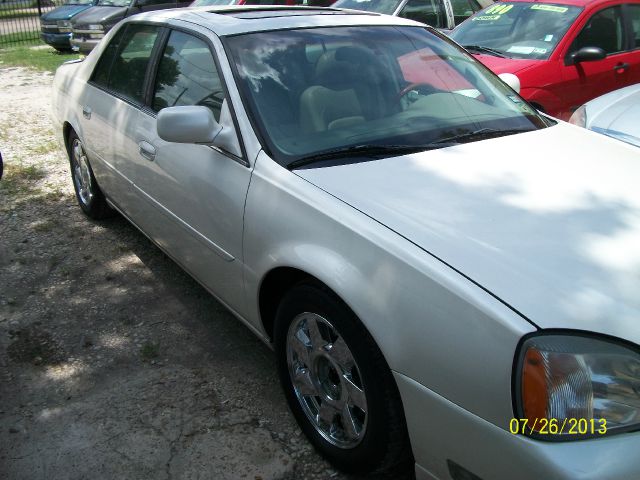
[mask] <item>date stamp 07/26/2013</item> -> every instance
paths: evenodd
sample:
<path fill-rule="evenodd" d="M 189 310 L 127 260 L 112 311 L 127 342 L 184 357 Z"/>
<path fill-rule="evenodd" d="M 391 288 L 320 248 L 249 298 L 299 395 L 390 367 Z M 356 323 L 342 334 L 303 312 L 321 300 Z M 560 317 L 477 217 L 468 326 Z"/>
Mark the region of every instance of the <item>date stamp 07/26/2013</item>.
<path fill-rule="evenodd" d="M 606 419 L 569 418 L 562 419 L 552 418 L 537 418 L 533 419 L 525 418 L 512 418 L 509 423 L 509 430 L 512 434 L 533 435 L 604 435 L 607 431 L 607 423 Z"/>

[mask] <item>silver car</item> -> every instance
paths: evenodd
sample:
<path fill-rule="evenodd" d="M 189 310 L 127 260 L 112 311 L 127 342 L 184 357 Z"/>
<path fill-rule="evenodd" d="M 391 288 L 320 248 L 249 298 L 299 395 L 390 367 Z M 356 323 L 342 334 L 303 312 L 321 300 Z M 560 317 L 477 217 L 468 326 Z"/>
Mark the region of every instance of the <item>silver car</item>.
<path fill-rule="evenodd" d="M 388 473 L 394 479 L 408 468 L 420 479 L 634 479 L 640 473 L 640 162 L 635 151 L 586 130 L 544 117 L 465 51 L 430 27 L 397 17 L 327 9 L 241 7 L 154 12 L 122 21 L 85 60 L 61 66 L 55 75 L 53 97 L 55 128 L 67 149 L 79 207 L 96 220 L 119 211 L 202 284 L 275 351 L 281 382 L 290 408 L 309 441 L 338 468 L 359 474 Z"/>
<path fill-rule="evenodd" d="M 628 143 L 640 148 L 640 84 L 636 84 L 619 89 L 596 98 L 579 107 L 572 115 L 568 122 Z"/>

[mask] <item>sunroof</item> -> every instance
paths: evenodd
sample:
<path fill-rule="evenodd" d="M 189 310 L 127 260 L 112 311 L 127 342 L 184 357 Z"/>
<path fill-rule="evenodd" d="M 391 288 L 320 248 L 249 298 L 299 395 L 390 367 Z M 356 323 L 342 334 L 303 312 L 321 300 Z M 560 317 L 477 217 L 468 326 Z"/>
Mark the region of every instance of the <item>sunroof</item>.
<path fill-rule="evenodd" d="M 212 11 L 211 13 L 223 14 L 224 15 L 240 19 L 255 19 L 272 18 L 296 16 L 317 15 L 341 15 L 345 14 L 353 16 L 354 12 L 348 12 L 336 9 L 330 9 L 324 8 L 316 9 L 306 7 L 308 8 L 297 8 L 285 9 L 281 8 L 275 9 L 250 9 L 244 10 Z M 358 12 L 358 14 L 367 14 L 367 12 Z"/>

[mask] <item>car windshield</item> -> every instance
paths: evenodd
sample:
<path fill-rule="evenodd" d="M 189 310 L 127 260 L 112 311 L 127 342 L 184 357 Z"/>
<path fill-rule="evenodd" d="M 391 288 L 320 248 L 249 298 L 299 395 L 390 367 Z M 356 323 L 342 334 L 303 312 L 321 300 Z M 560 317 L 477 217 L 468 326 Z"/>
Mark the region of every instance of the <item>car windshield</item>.
<path fill-rule="evenodd" d="M 484 47 L 493 50 L 496 54 L 512 58 L 547 59 L 583 8 L 573 6 L 542 3 L 504 3 L 500 2 L 486 8 L 459 25 L 450 35 L 455 41 L 475 52 L 492 54 L 473 47 Z"/>
<path fill-rule="evenodd" d="M 366 145 L 412 148 L 446 146 L 448 140 L 457 137 L 472 141 L 487 137 L 476 133 L 499 136 L 519 131 L 542 128 L 550 124 L 508 87 L 471 56 L 444 37 L 422 27 L 361 26 L 285 30 L 238 35 L 225 39 L 235 65 L 237 79 L 245 105 L 272 157 L 281 164 L 288 165 L 310 156 Z"/>
<path fill-rule="evenodd" d="M 70 5 L 93 5 L 95 0 L 67 0 L 65 3 L 65 4 Z"/>
<path fill-rule="evenodd" d="M 238 0 L 195 0 L 189 5 L 194 7 L 199 6 L 219 6 L 232 5 L 236 4 Z"/>
<path fill-rule="evenodd" d="M 114 6 L 121 7 L 128 6 L 131 2 L 131 0 L 99 0 L 97 4 L 99 6 Z"/>
<path fill-rule="evenodd" d="M 393 14 L 402 0 L 339 0 L 331 6 L 337 8 L 354 9 L 356 10 L 367 11 L 385 14 Z"/>

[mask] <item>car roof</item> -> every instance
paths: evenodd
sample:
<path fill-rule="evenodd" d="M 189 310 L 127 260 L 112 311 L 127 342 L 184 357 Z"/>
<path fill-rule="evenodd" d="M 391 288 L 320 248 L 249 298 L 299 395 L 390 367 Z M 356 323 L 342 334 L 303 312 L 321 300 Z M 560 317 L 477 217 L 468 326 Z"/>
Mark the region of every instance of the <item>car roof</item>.
<path fill-rule="evenodd" d="M 299 28 L 362 25 L 374 25 L 425 26 L 417 22 L 392 16 L 354 10 L 314 7 L 274 6 L 226 6 L 216 7 L 207 6 L 154 11 L 136 15 L 130 18 L 136 20 L 157 21 L 167 23 L 181 20 L 208 28 L 219 36 L 226 36 L 253 32 Z"/>

